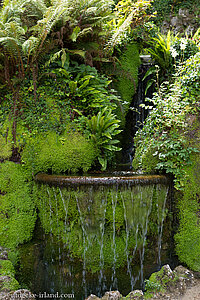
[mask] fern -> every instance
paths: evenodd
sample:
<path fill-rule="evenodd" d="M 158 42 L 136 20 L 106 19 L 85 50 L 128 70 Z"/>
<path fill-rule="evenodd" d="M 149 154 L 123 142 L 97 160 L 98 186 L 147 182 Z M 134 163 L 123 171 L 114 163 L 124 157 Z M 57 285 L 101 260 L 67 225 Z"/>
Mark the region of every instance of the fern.
<path fill-rule="evenodd" d="M 129 35 L 133 28 L 137 26 L 143 22 L 150 17 L 146 12 L 148 8 L 150 8 L 151 4 L 151 0 L 144 1 L 144 0 L 133 1 L 131 0 L 125 1 L 127 0 L 123 0 L 118 2 L 115 9 L 115 16 L 111 22 L 109 23 L 111 32 L 112 32 L 112 35 L 108 42 L 106 46 L 106 50 L 108 50 L 112 49 L 118 44 L 119 44 Z"/>

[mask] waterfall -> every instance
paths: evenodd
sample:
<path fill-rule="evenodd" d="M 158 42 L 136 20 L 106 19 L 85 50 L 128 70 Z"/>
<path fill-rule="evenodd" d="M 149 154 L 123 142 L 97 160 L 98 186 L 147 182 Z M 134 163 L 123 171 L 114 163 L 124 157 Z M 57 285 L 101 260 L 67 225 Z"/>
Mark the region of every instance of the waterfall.
<path fill-rule="evenodd" d="M 155 270 L 161 263 L 163 236 L 163 232 L 166 228 L 166 206 L 168 199 L 168 185 L 163 177 L 153 177 L 137 176 L 121 177 L 101 177 L 99 185 L 97 178 L 85 178 L 86 185 L 72 187 L 68 186 L 56 187 L 53 183 L 52 186 L 36 185 L 37 203 L 41 224 L 45 231 L 45 245 L 42 249 L 49 251 L 49 258 L 45 255 L 44 272 L 47 272 L 44 289 L 52 293 L 58 290 L 63 293 L 75 293 L 76 300 L 83 300 L 91 293 L 102 297 L 105 291 L 118 289 L 126 295 L 128 291 L 140 288 L 148 272 L 148 265 L 154 266 Z M 153 227 L 153 238 L 159 247 L 153 246 L 150 251 L 151 244 L 147 239 L 150 235 Z M 170 238 L 164 237 L 165 246 Z M 152 255 L 147 260 L 146 251 Z M 156 183 L 160 178 L 164 184 Z M 77 177 L 72 177 L 74 182 Z M 154 235 L 157 228 L 157 236 Z M 35 263 L 37 266 L 38 258 Z"/>
<path fill-rule="evenodd" d="M 153 88 L 150 88 L 145 95 L 145 91 L 149 78 L 143 79 L 148 69 L 150 68 L 151 64 L 150 62 L 144 62 L 144 60 L 139 69 L 139 74 L 137 91 L 133 97 L 132 103 L 130 104 L 130 108 L 126 116 L 126 123 L 123 136 L 124 136 L 124 138 L 122 142 L 123 147 L 122 152 L 122 164 L 127 164 L 131 169 L 131 164 L 133 159 L 134 145 L 133 140 L 138 129 L 142 127 L 146 118 L 148 115 L 148 110 L 141 107 L 141 104 L 146 104 L 145 99 L 146 98 L 152 98 Z"/>

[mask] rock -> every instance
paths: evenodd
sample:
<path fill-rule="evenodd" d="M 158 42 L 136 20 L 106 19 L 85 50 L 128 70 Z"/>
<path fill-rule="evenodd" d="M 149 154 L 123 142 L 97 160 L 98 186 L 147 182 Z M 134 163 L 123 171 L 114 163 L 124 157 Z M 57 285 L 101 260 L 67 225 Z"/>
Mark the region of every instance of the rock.
<path fill-rule="evenodd" d="M 196 279 L 200 279 L 200 272 L 196 271 L 193 271 L 194 277 Z"/>
<path fill-rule="evenodd" d="M 173 17 L 172 16 L 171 22 L 171 26 L 174 27 L 182 25 L 182 23 L 181 19 L 177 16 Z"/>
<path fill-rule="evenodd" d="M 105 300 L 118 300 L 122 299 L 122 296 L 119 291 L 109 291 L 111 292 L 106 292 L 105 295 L 100 299 Z"/>
<path fill-rule="evenodd" d="M 174 273 L 180 278 L 184 278 L 183 279 L 188 287 L 189 286 L 190 286 L 194 284 L 194 274 L 190 271 L 184 267 L 180 265 L 181 266 L 179 266 L 174 269 Z"/>
<path fill-rule="evenodd" d="M 130 292 L 126 298 L 126 300 L 142 300 L 144 299 L 144 295 L 142 290 L 135 290 L 131 292 Z"/>
<path fill-rule="evenodd" d="M 186 8 L 180 8 L 178 14 L 179 16 L 183 18 L 191 16 L 190 15 L 189 10 Z"/>
<path fill-rule="evenodd" d="M 194 31 L 195 30 L 193 26 L 189 25 L 186 29 L 185 32 L 188 36 L 192 35 Z"/>
<path fill-rule="evenodd" d="M 91 294 L 86 300 L 100 300 L 100 298 L 95 295 Z"/>
<path fill-rule="evenodd" d="M 1 298 L 3 300 L 11 300 L 18 299 L 23 300 L 27 299 L 32 300 L 36 298 L 34 296 L 29 290 L 25 289 L 21 289 L 13 292 L 11 292 Z"/>
<path fill-rule="evenodd" d="M 7 260 L 8 258 L 8 254 L 5 248 L 1 247 L 0 248 L 0 259 L 3 260 Z"/>
<path fill-rule="evenodd" d="M 175 276 L 169 265 L 167 264 L 168 265 L 164 265 L 158 273 L 159 273 L 158 276 L 159 279 L 163 280 L 164 277 L 168 278 L 170 280 L 174 279 Z"/>
<path fill-rule="evenodd" d="M 169 21 L 168 23 L 165 19 L 162 24 L 161 31 L 162 34 L 167 34 L 170 28 L 170 26 Z"/>

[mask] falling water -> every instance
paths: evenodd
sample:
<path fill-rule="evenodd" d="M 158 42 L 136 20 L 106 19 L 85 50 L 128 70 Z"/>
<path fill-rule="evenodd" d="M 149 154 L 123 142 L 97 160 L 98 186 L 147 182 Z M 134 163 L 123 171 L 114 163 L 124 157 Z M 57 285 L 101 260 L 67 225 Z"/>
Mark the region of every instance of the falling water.
<path fill-rule="evenodd" d="M 86 239 L 88 239 L 88 237 L 84 226 L 84 222 L 81 211 L 79 204 L 79 201 L 77 196 L 75 196 L 76 198 L 78 211 L 79 213 L 81 223 L 83 238 L 83 269 L 82 276 L 83 280 L 82 278 L 82 283 L 84 290 L 85 297 L 87 296 L 87 292 L 86 277 L 86 257 L 87 247 L 88 243 L 86 243 Z"/>
<path fill-rule="evenodd" d="M 117 285 L 116 270 L 116 238 L 115 240 L 116 235 L 115 230 L 116 230 L 115 225 L 115 214 L 117 202 L 117 192 L 111 195 L 112 202 L 113 218 L 113 264 L 112 271 L 113 269 L 112 277 L 112 281 L 110 289 L 111 291 L 113 287 L 114 288 L 117 289 Z"/>
<path fill-rule="evenodd" d="M 158 184 L 156 188 L 157 190 L 157 196 L 158 202 L 157 200 L 158 206 L 158 266 L 161 267 L 161 246 L 162 242 L 163 224 L 165 216 L 165 212 L 167 196 L 168 196 L 169 187 L 165 187 L 161 189 L 161 188 Z"/>
<path fill-rule="evenodd" d="M 124 212 L 125 227 L 126 233 L 126 243 L 125 250 L 127 262 L 127 273 L 129 274 L 131 283 L 131 290 L 133 290 L 134 281 L 131 270 L 129 256 L 128 244 L 129 236 L 129 230 L 128 226 L 126 210 L 123 194 L 121 193 L 120 192 L 122 201 L 123 204 Z"/>
<path fill-rule="evenodd" d="M 103 281 L 103 276 L 104 260 L 103 253 L 104 241 L 105 223 L 106 220 L 105 219 L 107 203 L 107 193 L 103 194 L 102 195 L 102 200 L 101 204 L 100 211 L 103 211 L 102 219 L 100 225 L 100 261 L 99 265 L 100 269 L 99 282 L 100 291 L 98 292 L 100 293 L 102 289 L 103 291 L 105 288 L 105 282 L 101 282 Z"/>
<path fill-rule="evenodd" d="M 142 249 L 140 249 L 140 257 L 141 269 L 140 273 L 141 279 L 141 286 L 143 286 L 144 278 L 143 270 L 144 268 L 144 262 L 145 246 L 147 235 L 148 224 L 148 220 L 151 210 L 152 205 L 153 189 L 152 187 L 145 187 L 145 189 L 142 189 L 140 194 L 141 200 L 140 202 L 141 206 L 147 206 L 146 215 L 142 218 L 140 223 L 142 231 L 142 238 L 143 242 L 142 245 Z M 148 200 L 145 204 L 144 200 L 148 199 Z M 144 193 L 145 195 L 149 198 L 144 197 Z"/>
<path fill-rule="evenodd" d="M 67 241 L 67 225 L 68 209 L 70 198 L 70 194 L 67 199 L 67 204 L 65 204 L 65 201 L 61 190 L 59 187 L 59 190 L 61 198 L 65 212 L 65 219 L 64 223 L 65 231 L 66 243 Z"/>
<path fill-rule="evenodd" d="M 54 258 L 55 254 L 53 244 L 53 234 L 52 221 L 53 213 L 51 200 L 51 196 L 48 186 L 47 187 L 47 191 L 49 198 L 49 208 L 50 224 L 50 237 L 52 242 L 52 246 L 51 259 L 52 265 L 54 262 Z M 51 281 L 51 290 L 53 293 L 54 289 L 54 281 Z M 55 270 L 53 270 L 53 274 L 55 277 Z M 50 278 L 52 277 L 51 275 Z"/>

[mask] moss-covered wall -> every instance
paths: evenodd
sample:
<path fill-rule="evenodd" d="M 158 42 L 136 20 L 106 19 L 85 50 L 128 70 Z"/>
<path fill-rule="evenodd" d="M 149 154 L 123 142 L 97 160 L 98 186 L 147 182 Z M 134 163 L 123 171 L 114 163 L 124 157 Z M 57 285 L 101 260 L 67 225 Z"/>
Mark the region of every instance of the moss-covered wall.
<path fill-rule="evenodd" d="M 183 191 L 177 194 L 177 198 L 179 213 L 180 224 L 179 227 L 178 232 L 175 236 L 176 248 L 177 253 L 179 257 L 180 261 L 186 263 L 191 269 L 196 271 L 200 271 L 200 152 L 199 153 L 193 154 L 190 159 L 191 161 L 190 166 L 185 167 L 183 171 L 185 174 L 185 179 Z M 187 140 L 188 138 L 188 146 L 191 145 L 195 147 L 200 151 L 199 138 L 200 136 L 200 121 L 193 117 L 192 121 L 188 127 Z"/>
<path fill-rule="evenodd" d="M 36 212 L 35 207 L 31 193 L 31 188 L 28 176 L 21 165 L 10 162 L 1 163 L 0 168 L 0 245 L 13 249 L 18 245 L 30 239 L 35 225 L 36 217 Z"/>

